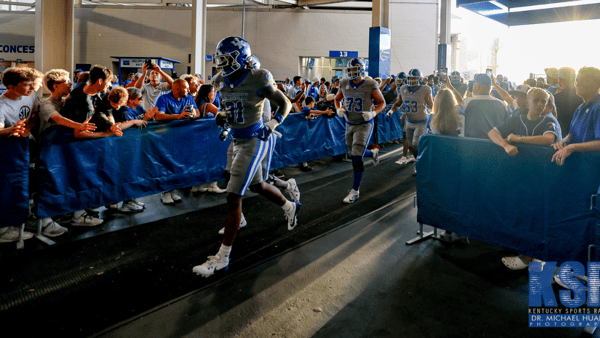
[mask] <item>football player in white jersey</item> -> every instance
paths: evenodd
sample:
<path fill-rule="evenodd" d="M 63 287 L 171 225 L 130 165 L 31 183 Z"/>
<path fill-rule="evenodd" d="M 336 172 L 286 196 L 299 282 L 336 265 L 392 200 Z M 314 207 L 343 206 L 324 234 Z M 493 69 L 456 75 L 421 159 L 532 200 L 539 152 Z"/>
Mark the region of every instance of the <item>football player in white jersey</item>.
<path fill-rule="evenodd" d="M 427 107 L 433 107 L 432 91 L 429 86 L 420 84 L 422 77 L 420 70 L 416 69 L 411 69 L 407 75 L 407 83 L 399 88 L 399 94 L 396 101 L 389 111 L 395 112 L 397 108 L 401 108 L 402 114 L 407 116 L 406 129 L 406 135 L 405 137 L 408 142 L 408 148 L 414 157 L 416 158 L 418 154 L 418 140 L 426 131 Z"/>
<path fill-rule="evenodd" d="M 379 149 L 376 148 L 371 151 L 367 150 L 368 143 L 373 132 L 374 126 L 374 119 L 385 107 L 385 101 L 376 81 L 372 79 L 363 79 L 365 67 L 364 60 L 357 58 L 352 58 L 348 64 L 348 73 L 349 77 L 345 78 L 340 81 L 340 89 L 337 94 L 334 101 L 338 116 L 344 117 L 347 126 L 346 131 L 346 145 L 352 156 L 352 161 L 354 172 L 353 188 L 343 201 L 345 203 L 351 203 L 359 198 L 359 190 L 364 171 L 363 157 L 372 157 L 374 161 L 374 165 L 378 163 L 378 155 Z M 344 107 L 340 106 L 344 100 Z"/>
<path fill-rule="evenodd" d="M 282 92 L 278 90 L 270 72 L 264 69 L 252 69 L 252 52 L 247 41 L 239 37 L 230 36 L 221 40 L 217 46 L 215 59 L 221 72 L 214 77 L 213 83 L 220 90 L 222 111 L 217 114 L 217 123 L 222 126 L 227 122 L 231 127 L 230 135 L 233 143 L 233 159 L 229 181 L 227 187 L 227 197 L 228 211 L 225 223 L 224 236 L 220 250 L 215 256 L 210 256 L 204 264 L 194 267 L 193 272 L 207 278 L 218 271 L 227 271 L 231 248 L 241 220 L 241 200 L 247 189 L 259 194 L 283 208 L 288 223 L 288 230 L 293 230 L 297 223 L 297 214 L 301 206 L 299 202 L 288 201 L 277 188 L 264 182 L 264 175 L 261 163 L 268 150 L 268 140 L 271 133 L 285 118 L 291 109 L 291 104 Z M 278 108 L 273 117 L 267 124 L 263 124 L 263 107 L 266 98 L 274 103 Z"/>

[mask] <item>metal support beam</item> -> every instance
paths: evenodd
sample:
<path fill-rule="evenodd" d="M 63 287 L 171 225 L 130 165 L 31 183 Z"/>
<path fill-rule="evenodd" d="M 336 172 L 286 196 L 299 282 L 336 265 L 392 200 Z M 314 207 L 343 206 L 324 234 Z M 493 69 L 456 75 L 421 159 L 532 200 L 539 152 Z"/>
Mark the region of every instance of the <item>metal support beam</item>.
<path fill-rule="evenodd" d="M 37 0 L 35 10 L 36 19 L 35 36 L 35 68 L 44 73 L 51 69 L 64 69 L 72 73 L 74 65 L 74 55 L 73 51 L 74 41 L 74 4 L 75 0 Z"/>
<path fill-rule="evenodd" d="M 205 58 L 206 53 L 205 49 L 206 43 L 206 0 L 193 0 L 192 7 L 192 35 L 191 66 L 191 73 L 194 74 L 199 73 L 205 78 Z"/>

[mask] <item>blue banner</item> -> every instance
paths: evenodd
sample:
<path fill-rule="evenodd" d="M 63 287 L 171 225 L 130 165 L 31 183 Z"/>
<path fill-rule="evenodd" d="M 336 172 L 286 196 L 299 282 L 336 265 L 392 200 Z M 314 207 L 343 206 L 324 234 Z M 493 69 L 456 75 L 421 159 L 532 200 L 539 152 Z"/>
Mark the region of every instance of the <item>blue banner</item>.
<path fill-rule="evenodd" d="M 600 244 L 600 223 L 595 212 L 591 207 L 592 195 L 597 193 L 600 180 L 600 152 L 573 153 L 562 167 L 550 161 L 555 151 L 550 147 L 518 145 L 519 153 L 514 157 L 509 157 L 502 148 L 487 140 L 472 139 L 434 135 L 427 135 L 420 138 L 417 166 L 417 188 L 418 222 L 455 232 L 461 235 L 494 245 L 501 246 L 544 261 L 587 261 L 587 247 L 591 244 Z"/>
<path fill-rule="evenodd" d="M 8 138 L 0 139 L 0 147 L 2 150 L 4 160 L 0 161 L 0 180 L 2 184 L 0 191 L 0 208 L 2 217 L 0 217 L 0 227 L 13 226 L 19 225 L 25 223 L 27 219 L 29 207 L 29 172 L 30 168 L 29 143 L 29 139 L 12 137 Z"/>
<path fill-rule="evenodd" d="M 377 115 L 377 131 L 378 139 L 379 143 L 383 143 L 402 138 L 403 134 L 401 122 L 401 113 L 395 113 L 387 117 L 386 114 L 389 110 L 392 104 L 386 106 L 386 107 L 381 113 Z"/>
<path fill-rule="evenodd" d="M 383 79 L 387 78 L 390 74 L 391 39 L 390 29 L 383 27 L 371 27 L 369 31 L 369 69 L 368 73 L 372 78 L 379 77 Z"/>
<path fill-rule="evenodd" d="M 133 128 L 125 129 L 123 137 L 111 137 L 98 139 L 78 140 L 74 138 L 71 130 L 60 127 L 52 127 L 45 132 L 40 157 L 40 175 L 39 200 L 37 213 L 39 217 L 47 217 L 87 208 L 99 206 L 179 188 L 221 180 L 226 163 L 226 152 L 230 141 L 221 142 L 218 138 L 219 130 L 212 118 L 194 121 L 174 121 L 166 124 L 151 122 L 143 131 Z M 337 117 L 331 118 L 319 117 L 313 120 L 306 120 L 303 114 L 290 114 L 277 130 L 283 134 L 283 139 L 278 139 L 273 156 L 272 169 L 279 168 L 322 158 L 346 153 L 344 119 Z M 387 141 L 401 137 L 401 129 L 398 113 L 389 118 L 380 113 L 378 131 L 381 140 Z"/>
<path fill-rule="evenodd" d="M 40 178 L 38 216 L 46 217 L 91 207 L 95 207 L 170 190 L 209 182 L 221 179 L 226 163 L 226 152 L 230 141 L 222 142 L 218 139 L 219 131 L 213 119 L 190 121 L 174 121 L 167 124 L 153 123 L 141 131 L 134 128 L 125 129 L 123 137 L 110 137 L 98 139 L 82 140 L 74 139 L 72 130 L 60 127 L 51 128 L 45 133 L 40 156 Z"/>
<path fill-rule="evenodd" d="M 313 120 L 306 120 L 304 114 L 289 114 L 282 124 L 276 129 L 283 134 L 283 139 L 278 139 L 272 161 L 272 169 L 279 168 L 322 158 L 346 153 L 347 149 L 345 143 L 345 124 L 343 119 L 338 117 L 332 118 L 319 117 Z"/>

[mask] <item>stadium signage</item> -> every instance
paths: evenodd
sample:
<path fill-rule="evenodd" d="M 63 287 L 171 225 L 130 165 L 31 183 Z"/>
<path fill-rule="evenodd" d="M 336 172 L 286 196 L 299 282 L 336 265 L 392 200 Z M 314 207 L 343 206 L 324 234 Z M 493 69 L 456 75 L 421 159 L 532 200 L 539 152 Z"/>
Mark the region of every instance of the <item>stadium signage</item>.
<path fill-rule="evenodd" d="M 35 51 L 35 46 L 15 45 L 0 45 L 0 52 L 5 53 L 34 53 Z"/>

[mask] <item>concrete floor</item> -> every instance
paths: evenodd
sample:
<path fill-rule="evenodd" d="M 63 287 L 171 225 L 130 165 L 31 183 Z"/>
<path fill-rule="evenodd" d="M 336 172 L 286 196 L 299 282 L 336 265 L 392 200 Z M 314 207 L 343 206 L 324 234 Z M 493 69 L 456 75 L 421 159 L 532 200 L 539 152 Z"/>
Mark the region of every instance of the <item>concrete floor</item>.
<path fill-rule="evenodd" d="M 408 195 L 345 225 L 302 244 L 289 251 L 231 275 L 222 275 L 221 279 L 213 284 L 100 333 L 96 337 L 523 337 L 574 337 L 585 336 L 582 329 L 536 329 L 527 327 L 527 299 L 528 271 L 510 271 L 501 264 L 500 259 L 507 251 L 474 241 L 467 245 L 460 242 L 449 244 L 431 239 L 408 247 L 404 242 L 415 236 L 417 227 L 412 195 Z"/>
<path fill-rule="evenodd" d="M 414 178 L 410 179 L 413 165 L 402 168 L 393 163 L 400 155 L 398 145 L 384 149 L 382 163 L 375 171 L 368 164 L 361 199 L 349 207 L 340 203 L 351 181 L 351 165 L 345 162 L 335 163 L 327 160 L 311 163 L 316 170 L 305 175 L 295 168 L 285 168 L 286 177 L 296 177 L 301 186 L 305 207 L 301 227 L 293 232 L 282 231 L 278 218 L 261 222 L 264 200 L 248 196 L 245 206 L 255 212 L 246 216 L 252 225 L 238 235 L 232 256 L 235 260 L 229 272 L 206 279 L 191 275 L 191 266 L 216 248 L 219 240 L 215 235 L 222 222 L 224 195 L 203 195 L 193 198 L 183 190 L 184 202 L 174 207 L 161 206 L 157 196 L 145 197 L 149 207 L 143 214 L 123 215 L 101 212 L 107 223 L 95 229 L 73 231 L 58 241 L 58 248 L 48 250 L 30 242 L 23 253 L 8 252 L 3 270 L 17 277 L 0 278 L 0 299 L 21 289 L 29 297 L 7 308 L 23 313 L 18 322 L 2 326 L 10 336 L 40 336 L 13 334 L 24 329 L 20 321 L 38 323 L 31 331 L 71 337 L 84 337 L 96 332 L 92 337 L 500 337 L 585 337 L 581 329 L 531 329 L 527 327 L 528 270 L 510 271 L 499 260 L 512 252 L 476 241 L 447 243 L 431 239 L 409 246 L 404 243 L 417 235 L 416 210 L 413 206 Z M 117 310 L 109 299 L 102 303 L 91 295 L 103 288 L 109 289 L 119 285 L 118 299 L 136 293 L 132 299 L 142 299 L 134 308 L 143 310 L 119 317 L 120 323 L 107 318 Z M 23 270 L 41 270 L 46 263 L 55 273 L 59 284 L 35 286 L 41 296 L 36 301 L 25 292 L 34 286 L 14 279 L 37 276 Z M 177 236 L 166 244 L 162 230 L 166 227 L 200 237 L 203 248 L 194 251 L 190 248 L 177 248 L 168 252 L 167 246 L 177 245 Z M 176 275 L 187 288 L 171 283 L 162 284 L 173 296 L 163 303 L 150 301 L 157 296 L 149 284 L 166 274 Z M 164 268 L 147 257 L 155 245 L 173 260 Z M 57 311 L 40 317 L 27 317 L 27 310 L 39 303 Z M 84 263 L 63 267 L 66 255 L 90 256 L 90 250 L 100 258 L 86 257 Z M 107 267 L 100 273 L 79 267 L 109 265 L 116 251 L 119 265 Z M 187 215 L 196 215 L 200 209 L 204 223 L 185 222 Z M 189 229 L 211 227 L 197 233 Z M 64 276 L 72 286 L 61 285 Z M 251 246 L 258 241 L 268 241 L 263 245 Z M 61 299 L 73 293 L 66 304 Z M 155 271 L 146 272 L 151 263 Z M 395 185 L 388 183 L 391 176 Z"/>

